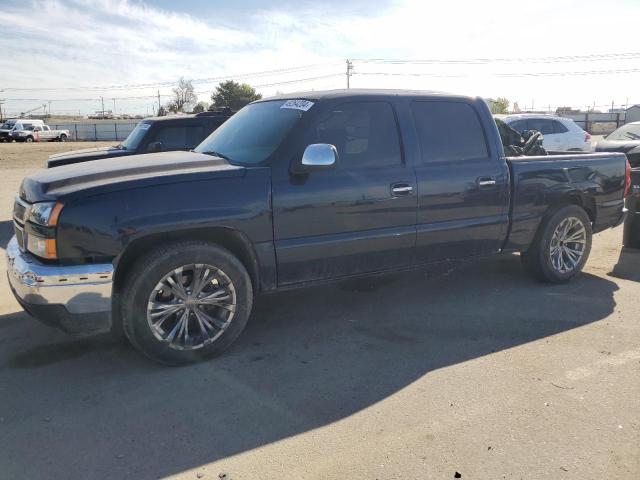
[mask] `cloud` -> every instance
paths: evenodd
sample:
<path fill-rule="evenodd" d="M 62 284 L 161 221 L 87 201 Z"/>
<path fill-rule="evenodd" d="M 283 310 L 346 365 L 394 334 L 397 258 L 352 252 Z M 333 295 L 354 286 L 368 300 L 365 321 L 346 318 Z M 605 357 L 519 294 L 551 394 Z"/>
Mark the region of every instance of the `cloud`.
<path fill-rule="evenodd" d="M 490 1 L 428 2 L 412 0 L 377 2 L 332 0 L 328 2 L 282 0 L 278 2 L 235 2 L 221 5 L 205 2 L 191 11 L 181 4 L 168 4 L 174 11 L 131 0 L 32 0 L 4 4 L 0 36 L 17 48 L 5 48 L 0 60 L 1 86 L 37 88 L 134 84 L 170 81 L 181 77 L 202 78 L 320 63 L 315 68 L 246 79 L 252 84 L 261 85 L 332 74 L 337 76 L 307 82 L 260 88 L 264 94 L 310 88 L 334 88 L 344 86 L 344 58 L 442 58 L 544 56 L 636 50 L 632 28 L 615 31 L 616 42 L 600 42 L 605 25 L 618 24 L 621 12 L 626 18 L 640 17 L 640 6 L 615 0 L 605 10 L 594 0 L 561 2 L 540 0 L 532 13 L 506 0 Z M 352 85 L 367 87 L 396 87 L 462 91 L 487 95 L 507 95 L 524 103 L 534 96 L 541 102 L 576 102 L 600 94 L 599 104 L 631 95 L 638 76 L 617 75 L 615 91 L 610 88 L 612 77 L 546 79 L 501 79 L 491 75 L 497 70 L 508 72 L 568 69 L 630 68 L 628 62 L 609 62 L 604 64 L 445 66 L 386 66 L 357 63 Z M 7 90 L 1 95 L 11 98 L 94 98 L 102 93 L 94 91 L 68 90 L 29 93 Z M 106 96 L 152 95 L 155 89 L 101 92 Z M 129 100 L 130 108 L 144 109 L 152 100 Z M 364 75 L 382 70 L 395 75 L 384 76 Z M 214 83 L 197 85 L 197 89 L 210 90 Z M 420 76 L 419 73 L 440 73 L 441 77 Z M 85 103 L 77 102 L 71 108 L 84 108 Z"/>

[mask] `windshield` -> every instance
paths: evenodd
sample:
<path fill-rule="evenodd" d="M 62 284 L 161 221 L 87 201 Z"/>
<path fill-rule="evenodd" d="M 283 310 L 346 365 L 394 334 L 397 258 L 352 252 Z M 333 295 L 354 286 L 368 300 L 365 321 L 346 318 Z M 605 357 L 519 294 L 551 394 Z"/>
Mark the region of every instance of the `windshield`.
<path fill-rule="evenodd" d="M 277 148 L 287 134 L 299 120 L 307 109 L 312 106 L 313 102 L 301 101 L 307 103 L 301 108 L 291 101 L 278 100 L 280 101 L 266 101 L 248 105 L 241 110 L 224 123 L 199 145 L 193 150 L 199 153 L 215 153 L 225 157 L 235 164 L 257 164 L 267 159 Z"/>
<path fill-rule="evenodd" d="M 627 124 L 614 131 L 610 135 L 605 138 L 608 140 L 620 141 L 631 140 L 640 140 L 640 124 Z"/>
<path fill-rule="evenodd" d="M 141 141 L 144 137 L 151 126 L 151 123 L 143 122 L 139 122 L 136 126 L 124 141 L 119 145 L 123 148 L 127 150 L 136 150 Z"/>
<path fill-rule="evenodd" d="M 0 126 L 0 130 L 1 129 L 11 130 L 14 127 L 15 123 L 14 121 L 7 121 Z"/>

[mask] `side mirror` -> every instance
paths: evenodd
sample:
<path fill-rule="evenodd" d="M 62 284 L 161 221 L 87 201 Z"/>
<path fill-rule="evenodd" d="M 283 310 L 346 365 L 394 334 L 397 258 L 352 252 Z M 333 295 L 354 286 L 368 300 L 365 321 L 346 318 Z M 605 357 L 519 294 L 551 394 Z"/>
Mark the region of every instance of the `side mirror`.
<path fill-rule="evenodd" d="M 147 151 L 149 153 L 153 153 L 162 151 L 162 146 L 163 148 L 162 142 L 156 141 L 157 142 L 152 142 L 148 144 Z"/>
<path fill-rule="evenodd" d="M 330 144 L 311 144 L 306 147 L 302 157 L 301 166 L 300 164 L 301 170 L 306 171 L 321 170 L 335 167 L 338 159 L 338 155 L 336 147 Z"/>

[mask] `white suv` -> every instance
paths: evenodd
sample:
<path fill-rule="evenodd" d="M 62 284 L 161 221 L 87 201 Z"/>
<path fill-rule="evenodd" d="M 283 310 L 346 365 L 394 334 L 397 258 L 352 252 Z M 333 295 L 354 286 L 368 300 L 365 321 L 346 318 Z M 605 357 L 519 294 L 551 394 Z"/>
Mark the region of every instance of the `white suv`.
<path fill-rule="evenodd" d="M 591 135 L 583 130 L 572 120 L 567 118 L 550 115 L 536 114 L 515 114 L 513 115 L 495 115 L 501 120 L 518 132 L 522 132 L 526 130 L 538 130 L 544 135 L 543 146 L 547 151 L 592 151 Z"/>

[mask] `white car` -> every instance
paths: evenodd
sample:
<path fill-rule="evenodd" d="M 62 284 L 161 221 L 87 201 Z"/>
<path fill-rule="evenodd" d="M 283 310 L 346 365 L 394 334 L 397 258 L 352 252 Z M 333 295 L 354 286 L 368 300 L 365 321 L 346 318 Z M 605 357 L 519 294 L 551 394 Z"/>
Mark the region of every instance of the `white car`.
<path fill-rule="evenodd" d="M 70 136 L 69 130 L 53 130 L 47 125 L 42 124 L 40 125 L 31 125 L 27 127 L 23 126 L 21 130 L 16 129 L 10 133 L 11 138 L 19 142 L 50 141 L 56 141 L 65 142 Z"/>
<path fill-rule="evenodd" d="M 495 115 L 501 120 L 518 132 L 522 132 L 528 130 L 538 130 L 544 135 L 543 146 L 547 151 L 583 151 L 588 152 L 593 150 L 591 139 L 591 135 L 578 126 L 572 119 L 552 115 L 534 114 L 515 114 L 513 115 Z"/>

